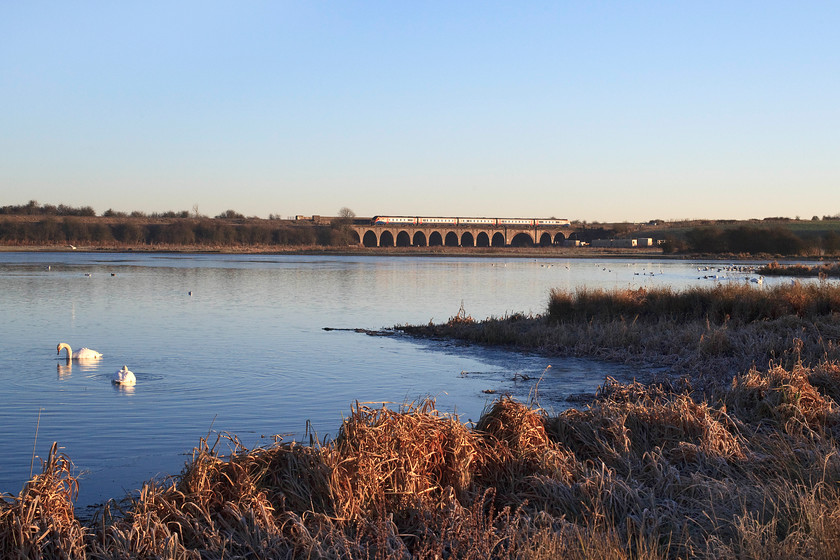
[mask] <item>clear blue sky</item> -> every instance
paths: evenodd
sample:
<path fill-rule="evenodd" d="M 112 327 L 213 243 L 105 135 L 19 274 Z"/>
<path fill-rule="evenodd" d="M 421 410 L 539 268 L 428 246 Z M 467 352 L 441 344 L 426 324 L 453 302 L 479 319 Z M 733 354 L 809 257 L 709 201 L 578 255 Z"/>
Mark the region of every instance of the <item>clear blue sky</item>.
<path fill-rule="evenodd" d="M 4 2 L 0 10 L 0 205 L 38 202 L 130 211 L 192 210 L 211 216 L 230 208 L 248 215 L 334 214 L 344 205 L 365 216 L 376 214 L 517 216 L 552 216 L 593 221 L 831 215 L 840 213 L 840 12 L 839 2 L 643 2 L 399 2 L 156 2 Z"/>

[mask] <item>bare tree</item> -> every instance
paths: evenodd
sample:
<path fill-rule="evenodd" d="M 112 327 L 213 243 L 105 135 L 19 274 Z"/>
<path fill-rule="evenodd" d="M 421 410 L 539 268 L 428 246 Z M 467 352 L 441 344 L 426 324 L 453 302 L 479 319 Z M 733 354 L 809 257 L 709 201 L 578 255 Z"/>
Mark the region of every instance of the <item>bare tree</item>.
<path fill-rule="evenodd" d="M 353 241 L 353 233 L 350 227 L 356 215 L 354 211 L 347 207 L 342 207 L 338 212 L 338 217 L 331 222 L 330 229 L 331 244 L 340 245 L 350 245 Z"/>

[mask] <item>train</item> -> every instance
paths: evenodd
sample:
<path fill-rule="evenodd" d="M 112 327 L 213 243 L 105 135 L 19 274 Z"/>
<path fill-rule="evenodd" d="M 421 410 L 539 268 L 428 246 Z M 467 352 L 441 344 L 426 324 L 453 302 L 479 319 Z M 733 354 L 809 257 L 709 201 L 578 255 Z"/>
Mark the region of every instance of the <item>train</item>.
<path fill-rule="evenodd" d="M 561 227 L 570 226 L 570 221 L 566 219 L 544 218 L 489 218 L 467 217 L 428 217 L 396 216 L 375 216 L 371 221 L 371 225 L 450 225 L 473 226 L 508 226 Z"/>

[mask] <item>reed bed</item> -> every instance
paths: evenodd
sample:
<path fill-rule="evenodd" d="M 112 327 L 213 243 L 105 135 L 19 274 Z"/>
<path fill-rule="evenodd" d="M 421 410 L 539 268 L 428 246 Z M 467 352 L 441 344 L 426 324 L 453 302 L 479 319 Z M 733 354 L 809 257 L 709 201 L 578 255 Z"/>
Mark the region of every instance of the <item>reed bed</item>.
<path fill-rule="evenodd" d="M 57 444 L 53 444 L 47 458 L 42 465 L 42 473 L 33 477 L 24 487 L 17 497 L 9 499 L 5 496 L 0 504 L 0 558 L 28 558 L 39 559 L 59 558 L 78 559 L 86 557 L 85 538 L 88 532 L 75 516 L 73 503 L 78 491 L 78 481 L 73 475 L 71 461 L 67 456 L 57 451 Z"/>
<path fill-rule="evenodd" d="M 811 266 L 799 264 L 791 265 L 781 265 L 775 261 L 758 269 L 756 273 L 766 276 L 812 277 L 828 278 L 833 277 L 835 278 L 840 277 L 840 263 L 824 263 L 816 264 Z"/>
<path fill-rule="evenodd" d="M 5 497 L 0 506 L 0 555 L 4 558 L 526 558 L 834 558 L 840 544 L 840 458 L 837 453 L 838 410 L 834 395 L 840 394 L 840 366 L 828 364 L 746 371 L 709 399 L 701 399 L 688 384 L 624 384 L 609 379 L 588 407 L 552 415 L 507 398 L 499 399 L 472 428 L 436 410 L 431 400 L 394 410 L 356 405 L 335 440 L 302 445 L 287 441 L 249 451 L 231 437 L 232 451 L 225 457 L 203 441 L 181 474 L 166 482 L 148 482 L 122 511 L 113 503 L 84 525 L 72 513 L 76 483 L 68 459 L 53 450 L 42 469 L 17 497 Z"/>
<path fill-rule="evenodd" d="M 754 366 L 765 370 L 774 362 L 788 368 L 799 362 L 809 365 L 840 360 L 840 285 L 824 282 L 812 284 L 796 283 L 769 288 L 742 284 L 722 284 L 677 291 L 667 288 L 648 289 L 552 291 L 545 314 L 534 316 L 514 315 L 467 323 L 455 321 L 439 324 L 396 327 L 412 336 L 453 338 L 479 344 L 498 345 L 556 355 L 584 356 L 616 361 L 668 367 L 672 374 L 690 374 L 695 382 L 710 384 L 727 383 L 733 376 Z"/>
<path fill-rule="evenodd" d="M 840 311 L 840 287 L 828 284 L 806 284 L 798 283 L 758 289 L 746 283 L 728 283 L 705 287 L 695 287 L 677 291 L 667 287 L 650 289 L 598 290 L 581 289 L 573 293 L 555 289 L 551 291 L 546 319 L 557 322 L 570 320 L 581 321 L 600 320 L 607 321 L 622 317 L 646 321 L 651 320 L 681 323 L 702 320 L 718 323 L 726 321 L 741 324 L 775 319 L 790 315 L 811 320 Z"/>

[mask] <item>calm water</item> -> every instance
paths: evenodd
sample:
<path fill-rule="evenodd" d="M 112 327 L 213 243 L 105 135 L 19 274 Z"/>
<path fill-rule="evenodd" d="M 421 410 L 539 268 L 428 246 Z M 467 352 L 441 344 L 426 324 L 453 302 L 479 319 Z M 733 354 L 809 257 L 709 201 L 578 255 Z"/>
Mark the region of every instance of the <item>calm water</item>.
<path fill-rule="evenodd" d="M 272 434 L 302 438 L 308 420 L 319 436 L 333 435 L 354 402 L 400 404 L 428 396 L 436 397 L 439 408 L 475 420 L 494 397 L 482 391 L 509 392 L 525 401 L 541 373 L 540 404 L 547 408 L 563 408 L 566 395 L 591 391 L 608 375 L 627 378 L 638 372 L 626 367 L 581 360 L 563 360 L 396 337 L 374 337 L 347 331 L 324 331 L 322 327 L 379 329 L 397 324 L 448 320 L 462 305 L 475 319 L 512 312 L 543 312 L 551 288 L 663 285 L 681 286 L 703 282 L 700 262 L 533 259 L 411 258 L 50 253 L 0 253 L 0 420 L 5 448 L 0 456 L 0 492 L 17 493 L 29 475 L 33 451 L 42 458 L 55 440 L 82 474 L 79 505 L 92 504 L 130 492 L 154 476 L 178 473 L 201 437 L 220 432 L 234 433 L 249 447 L 268 443 Z M 95 365 L 71 364 L 55 355 L 58 341 L 99 350 L 105 357 Z M 111 375 L 125 364 L 137 375 L 137 387 L 121 389 L 110 383 Z M 745 274 L 712 272 L 743 283 Z M 535 378 L 523 382 L 516 373 Z"/>

